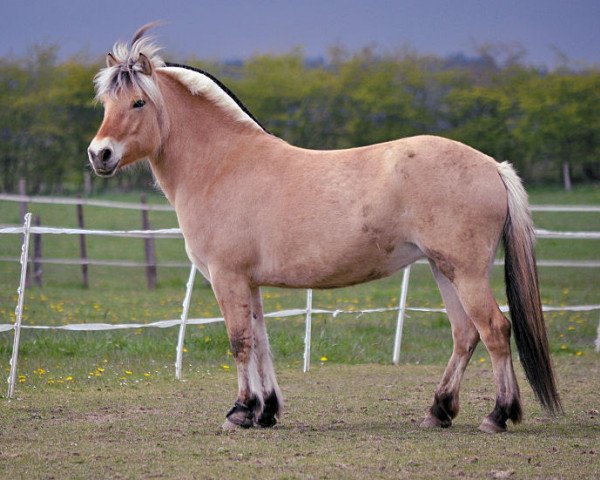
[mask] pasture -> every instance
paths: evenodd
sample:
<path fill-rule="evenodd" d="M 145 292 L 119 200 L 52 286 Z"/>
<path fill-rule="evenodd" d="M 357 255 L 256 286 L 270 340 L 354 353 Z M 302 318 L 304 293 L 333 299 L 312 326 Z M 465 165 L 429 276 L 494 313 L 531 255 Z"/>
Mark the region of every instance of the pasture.
<path fill-rule="evenodd" d="M 494 394 L 488 355 L 480 344 L 467 371 L 462 394 L 462 410 L 452 430 L 423 432 L 416 425 L 429 406 L 433 391 L 451 351 L 450 327 L 445 315 L 411 312 L 405 322 L 400 367 L 389 367 L 395 323 L 394 312 L 370 315 L 313 316 L 312 372 L 301 374 L 304 318 L 267 319 L 276 367 L 287 404 L 281 424 L 274 430 L 221 434 L 218 429 L 236 389 L 235 368 L 223 325 L 190 326 L 186 336 L 183 384 L 173 379 L 177 329 L 145 329 L 104 332 L 22 331 L 16 400 L 5 401 L 0 413 L 0 476 L 57 477 L 66 470 L 74 476 L 125 477 L 271 477 L 417 477 L 505 475 L 551 477 L 593 477 L 600 469 L 600 400 L 600 355 L 592 350 L 599 313 L 558 312 L 545 315 L 567 415 L 556 420 L 543 419 L 518 366 L 518 373 L 525 404 L 526 421 L 506 435 L 488 437 L 475 430 L 482 416 L 492 407 Z M 27 288 L 24 325 L 101 322 L 120 323 L 179 318 L 188 268 L 159 268 L 157 290 L 147 291 L 142 269 L 90 266 L 90 289 L 82 289 L 78 266 L 44 265 L 44 286 Z M 542 267 L 539 271 L 543 304 L 556 306 L 599 303 L 600 269 Z M 368 308 L 397 305 L 401 277 L 395 277 L 351 288 L 314 292 L 313 306 L 329 308 Z M 543 240 L 538 241 L 538 259 L 599 260 L 600 248 L 597 240 Z M 88 237 L 88 258 L 143 260 L 143 240 Z M 554 230 L 600 230 L 600 216 L 596 213 L 539 213 L 534 214 L 536 227 Z M 87 228 L 126 229 L 140 228 L 140 212 L 85 207 Z M 408 306 L 441 307 L 441 300 L 427 266 L 418 264 L 412 272 Z M 0 324 L 14 318 L 19 267 L 16 263 L 0 262 Z M 600 204 L 600 189 L 591 187 L 567 194 L 556 190 L 532 191 L 530 202 Z M 76 226 L 75 208 L 32 204 L 29 211 L 40 215 L 44 226 Z M 78 237 L 45 235 L 42 250 L 46 258 L 78 258 Z M 304 307 L 304 291 L 264 289 L 265 311 Z M 190 317 L 218 316 L 218 309 L 211 291 L 198 280 L 192 299 Z M 156 240 L 158 261 L 186 261 L 182 240 Z M 0 257 L 16 257 L 20 251 L 20 237 L 4 235 L 0 244 Z M 13 334 L 0 333 L 0 367 L 6 376 Z M 0 224 L 19 224 L 17 204 L 0 202 Z M 174 213 L 150 212 L 152 228 L 176 227 Z M 502 268 L 495 267 L 492 286 L 500 303 L 505 303 Z M 123 195 L 117 199 L 135 201 L 135 197 Z M 149 201 L 165 201 L 158 194 Z"/>

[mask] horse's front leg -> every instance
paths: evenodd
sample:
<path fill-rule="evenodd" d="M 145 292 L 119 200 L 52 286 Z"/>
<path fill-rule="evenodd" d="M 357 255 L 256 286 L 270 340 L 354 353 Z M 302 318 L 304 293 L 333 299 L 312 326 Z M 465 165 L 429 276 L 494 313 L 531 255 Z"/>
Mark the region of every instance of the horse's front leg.
<path fill-rule="evenodd" d="M 277 422 L 277 418 L 281 413 L 283 402 L 281 393 L 276 378 L 269 346 L 269 342 L 264 319 L 260 289 L 257 287 L 252 290 L 252 319 L 255 342 L 254 346 L 258 363 L 258 370 L 262 385 L 262 391 L 264 400 L 264 404 L 262 410 L 255 409 L 256 424 L 261 427 L 273 427 Z"/>
<path fill-rule="evenodd" d="M 223 429 L 229 429 L 237 427 L 249 428 L 255 424 L 255 411 L 261 411 L 264 404 L 262 384 L 258 370 L 255 342 L 255 337 L 252 325 L 252 291 L 247 278 L 241 275 L 226 273 L 215 273 L 211 272 L 211 281 L 213 289 L 223 315 L 229 338 L 231 351 L 234 357 L 237 369 L 239 389 L 237 398 L 233 406 L 227 414 Z"/>

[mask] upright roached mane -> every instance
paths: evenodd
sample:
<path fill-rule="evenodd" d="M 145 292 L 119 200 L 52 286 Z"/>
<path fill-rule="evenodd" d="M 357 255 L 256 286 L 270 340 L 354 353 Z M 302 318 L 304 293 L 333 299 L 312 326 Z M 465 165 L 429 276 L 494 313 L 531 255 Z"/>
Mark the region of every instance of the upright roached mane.
<path fill-rule="evenodd" d="M 188 88 L 193 95 L 203 95 L 227 111 L 235 118 L 241 122 L 245 122 L 262 130 L 267 131 L 254 117 L 245 106 L 228 88 L 212 75 L 200 69 L 181 64 L 167 63 L 157 54 L 161 49 L 155 42 L 155 38 L 143 35 L 154 24 L 150 24 L 141 28 L 134 36 L 130 46 L 123 42 L 116 42 L 108 58 L 113 65 L 108 65 L 97 74 L 94 79 L 96 98 L 100 102 L 104 96 L 115 97 L 123 92 L 132 90 L 145 93 L 160 111 L 163 107 L 163 99 L 160 91 L 155 81 L 149 76 L 143 74 L 143 69 L 139 62 L 142 55 L 149 61 L 153 68 L 159 68 L 175 77 Z"/>
<path fill-rule="evenodd" d="M 460 380 L 480 339 L 490 353 L 496 387 L 496 404 L 479 426 L 485 432 L 505 432 L 507 421 L 521 422 L 522 406 L 511 356 L 510 338 L 512 330 L 528 381 L 547 412 L 561 412 L 546 335 L 535 262 L 533 228 L 526 192 L 510 163 L 501 163 L 461 143 L 434 136 L 417 136 L 359 148 L 333 151 L 316 151 L 294 147 L 266 132 L 234 95 L 216 79 L 205 72 L 163 62 L 154 43 L 143 37 L 148 25 L 136 33 L 130 47 L 118 43 L 94 83 L 105 108 L 105 119 L 87 151 L 96 174 L 109 177 L 125 166 L 146 157 L 159 184 L 176 210 L 189 258 L 210 281 L 222 312 L 238 372 L 238 395 L 223 427 L 272 427 L 281 413 L 282 401 L 271 358 L 260 293 L 261 286 L 335 288 L 385 277 L 423 257 L 428 259 L 451 322 L 454 348 L 422 427 L 449 427 L 458 413 Z M 499 242 L 505 246 L 505 278 L 512 323 L 501 313 L 488 281 Z"/>

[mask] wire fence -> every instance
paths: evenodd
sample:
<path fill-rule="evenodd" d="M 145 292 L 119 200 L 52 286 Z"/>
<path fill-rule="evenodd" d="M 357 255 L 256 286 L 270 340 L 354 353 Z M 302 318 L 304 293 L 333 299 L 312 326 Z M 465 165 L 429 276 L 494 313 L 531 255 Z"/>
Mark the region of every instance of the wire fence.
<path fill-rule="evenodd" d="M 154 230 L 98 230 L 31 226 L 31 214 L 27 213 L 23 226 L 0 226 L 0 234 L 16 234 L 23 235 L 22 253 L 20 258 L 0 257 L 0 261 L 21 261 L 21 275 L 18 290 L 18 302 L 15 311 L 15 323 L 0 324 L 0 332 L 14 331 L 13 351 L 11 356 L 8 397 L 13 395 L 16 376 L 20 332 L 22 328 L 44 330 L 93 331 L 139 328 L 166 328 L 180 326 L 176 354 L 175 370 L 177 378 L 181 378 L 181 369 L 185 331 L 187 325 L 199 325 L 224 321 L 222 317 L 204 318 L 188 318 L 190 300 L 194 284 L 196 271 L 195 266 L 191 266 L 185 294 L 182 305 L 182 316 L 178 319 L 164 320 L 148 323 L 123 323 L 119 324 L 97 323 L 90 323 L 63 325 L 22 325 L 22 317 L 27 271 L 29 240 L 31 234 L 72 235 L 88 235 L 133 238 L 182 238 L 181 230 L 177 228 Z M 304 362 L 303 371 L 308 371 L 310 367 L 310 350 L 312 314 L 325 314 L 335 316 L 342 314 L 358 315 L 385 312 L 398 312 L 392 362 L 398 363 L 399 359 L 404 317 L 407 311 L 446 313 L 444 308 L 432 308 L 408 307 L 406 303 L 411 267 L 404 268 L 399 305 L 394 307 L 366 309 L 323 309 L 312 306 L 312 289 L 306 292 L 306 307 L 266 313 L 265 317 L 274 317 L 305 316 Z M 0 194 L 0 200 L 75 205 L 81 204 L 100 207 L 142 209 L 144 205 L 122 202 L 94 201 L 79 199 L 69 199 Z M 575 232 L 553 231 L 539 229 L 535 231 L 539 238 L 600 240 L 600 232 Z M 147 266 L 147 263 L 115 260 L 47 259 L 45 263 L 68 264 L 91 264 L 114 266 Z M 600 268 L 600 261 L 540 260 L 537 265 L 553 267 Z M 557 212 L 600 212 L 600 206 L 550 206 L 544 205 L 531 207 L 534 211 Z M 600 311 L 600 305 L 543 306 L 544 311 Z M 191 265 L 180 262 L 162 262 L 162 266 L 182 267 Z M 163 204 L 159 210 L 156 205 L 146 205 L 148 210 L 170 211 Z M 600 350 L 600 324 L 595 348 Z M 502 310 L 507 311 L 507 307 L 503 305 Z M 503 263 L 499 259 L 496 264 Z"/>

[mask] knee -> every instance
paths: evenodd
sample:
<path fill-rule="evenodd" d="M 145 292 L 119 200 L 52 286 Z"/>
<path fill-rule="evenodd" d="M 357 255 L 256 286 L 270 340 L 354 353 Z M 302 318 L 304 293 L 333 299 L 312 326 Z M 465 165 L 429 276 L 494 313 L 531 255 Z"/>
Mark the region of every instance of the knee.
<path fill-rule="evenodd" d="M 247 361 L 251 350 L 253 341 L 252 336 L 250 332 L 242 331 L 235 331 L 230 334 L 229 338 L 231 351 L 236 361 L 245 362 Z"/>

